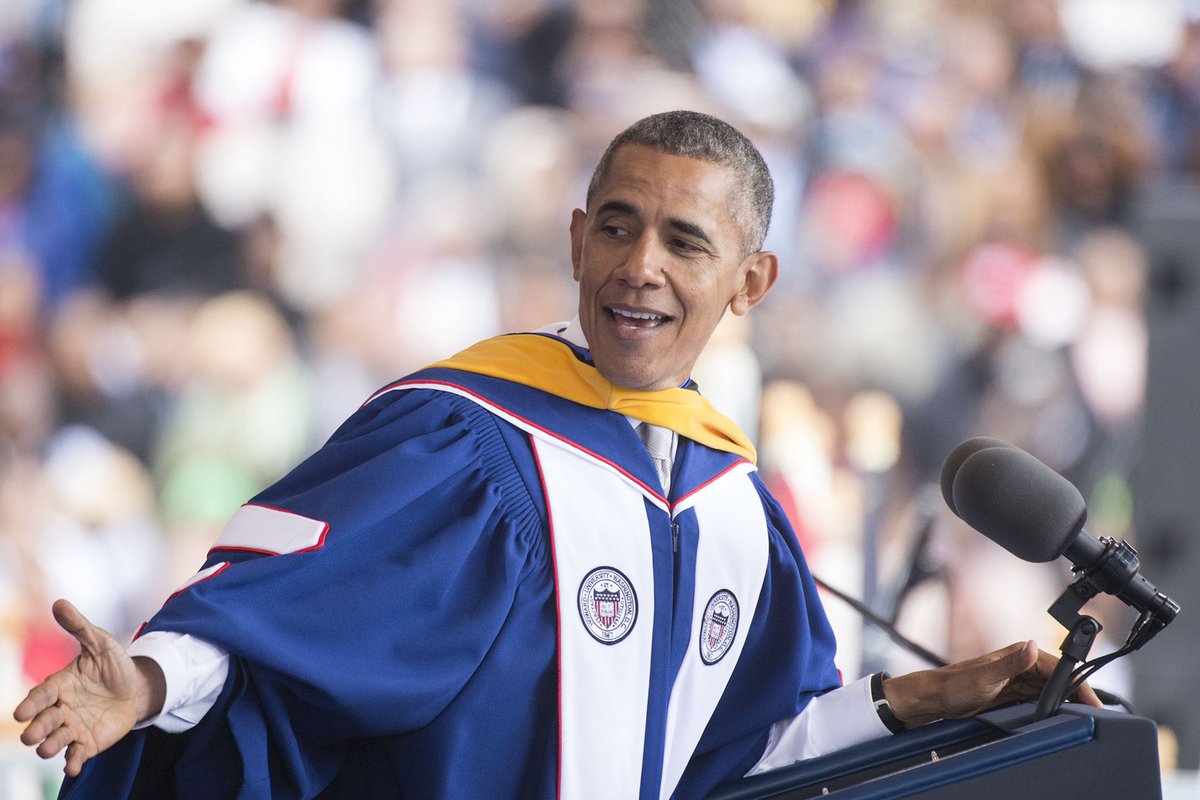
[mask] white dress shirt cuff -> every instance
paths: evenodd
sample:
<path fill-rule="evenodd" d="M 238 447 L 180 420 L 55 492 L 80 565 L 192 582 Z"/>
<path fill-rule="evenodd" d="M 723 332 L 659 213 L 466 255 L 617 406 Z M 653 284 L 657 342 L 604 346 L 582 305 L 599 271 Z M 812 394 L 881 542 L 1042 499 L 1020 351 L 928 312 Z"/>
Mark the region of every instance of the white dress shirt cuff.
<path fill-rule="evenodd" d="M 873 705 L 870 690 L 870 675 L 813 699 L 797 717 L 779 722 L 772 726 L 766 748 L 760 760 L 746 775 L 752 775 L 788 766 L 799 761 L 824 755 L 871 740 L 891 736 L 890 732 L 880 719 Z"/>
<path fill-rule="evenodd" d="M 139 722 L 134 728 L 142 728 L 153 725 L 169 733 L 179 733 L 194 727 L 215 703 L 223 688 L 228 675 L 229 656 L 226 651 L 204 640 L 184 634 L 170 632 L 152 631 L 136 639 L 128 648 L 129 655 L 151 658 L 161 667 L 166 683 L 166 696 L 163 708 L 158 715 Z"/>

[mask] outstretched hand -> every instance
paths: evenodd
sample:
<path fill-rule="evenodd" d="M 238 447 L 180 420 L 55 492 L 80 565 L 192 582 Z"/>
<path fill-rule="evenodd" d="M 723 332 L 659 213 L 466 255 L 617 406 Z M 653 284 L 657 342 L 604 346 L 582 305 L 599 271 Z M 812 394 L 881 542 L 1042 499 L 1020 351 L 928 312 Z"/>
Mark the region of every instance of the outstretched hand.
<path fill-rule="evenodd" d="M 66 748 L 65 774 L 76 777 L 87 760 L 120 740 L 141 719 L 156 713 L 161 708 L 165 694 L 165 682 L 157 663 L 141 657 L 135 661 L 112 635 L 93 624 L 67 600 L 57 600 L 52 609 L 57 623 L 80 643 L 81 654 L 69 664 L 32 689 L 13 712 L 17 722 L 29 722 L 20 737 L 23 744 L 35 746 L 39 756 L 50 759 Z"/>
<path fill-rule="evenodd" d="M 916 672 L 884 681 L 884 691 L 894 713 L 906 726 L 911 727 L 944 718 L 965 718 L 1011 701 L 1031 700 L 1037 698 L 1053 671 L 1058 659 L 1052 654 L 1039 650 L 1034 641 L 1019 642 L 976 658 L 936 669 Z M 1090 687 L 1084 683 L 1072 698 L 1078 702 L 1098 707 L 1102 704 Z"/>

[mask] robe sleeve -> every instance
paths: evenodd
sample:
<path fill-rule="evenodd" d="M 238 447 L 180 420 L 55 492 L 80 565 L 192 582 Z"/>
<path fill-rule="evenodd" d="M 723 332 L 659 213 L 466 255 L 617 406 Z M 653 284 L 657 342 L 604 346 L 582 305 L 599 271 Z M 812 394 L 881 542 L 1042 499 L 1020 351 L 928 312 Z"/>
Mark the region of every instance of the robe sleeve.
<path fill-rule="evenodd" d="M 403 734 L 427 726 L 462 691 L 497 638 L 527 577 L 544 582 L 553 571 L 539 503 L 529 475 L 514 464 L 514 450 L 529 444 L 475 404 L 452 395 L 416 390 L 382 395 L 349 419 L 321 450 L 248 504 L 253 522 L 231 538 L 223 536 L 194 583 L 170 598 L 145 629 L 182 632 L 209 641 L 231 653 L 231 671 L 221 698 L 189 738 L 179 763 L 213 764 L 212 755 L 236 753 L 242 763 L 238 796 L 256 797 L 254 786 L 269 787 L 270 797 L 311 796 L 334 777 L 354 738 Z M 322 530 L 314 543 L 288 535 Z M 102 796 L 80 792 L 66 797 Z"/>

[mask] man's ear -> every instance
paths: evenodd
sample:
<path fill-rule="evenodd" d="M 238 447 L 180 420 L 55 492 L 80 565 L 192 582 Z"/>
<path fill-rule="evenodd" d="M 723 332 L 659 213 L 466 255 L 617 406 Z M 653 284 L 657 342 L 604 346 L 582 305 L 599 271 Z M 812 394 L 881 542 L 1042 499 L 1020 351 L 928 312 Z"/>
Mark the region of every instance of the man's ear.
<path fill-rule="evenodd" d="M 573 211 L 570 225 L 571 245 L 571 255 L 574 280 L 579 281 L 581 276 L 581 265 L 584 231 L 586 224 L 586 212 L 578 208 Z"/>
<path fill-rule="evenodd" d="M 759 251 L 747 257 L 739 268 L 742 274 L 741 286 L 730 302 L 730 310 L 736 315 L 744 315 L 761 302 L 778 278 L 778 257 L 771 251 Z"/>

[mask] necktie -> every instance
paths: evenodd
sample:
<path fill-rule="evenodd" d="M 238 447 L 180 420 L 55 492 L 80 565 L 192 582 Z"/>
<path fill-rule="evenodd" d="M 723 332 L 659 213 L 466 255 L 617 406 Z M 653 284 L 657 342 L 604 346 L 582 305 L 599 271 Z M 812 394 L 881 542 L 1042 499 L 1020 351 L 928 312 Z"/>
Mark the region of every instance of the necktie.
<path fill-rule="evenodd" d="M 654 463 L 665 493 L 669 492 L 672 464 L 671 457 L 672 431 L 664 427 L 643 422 L 639 427 L 639 433 Z"/>

